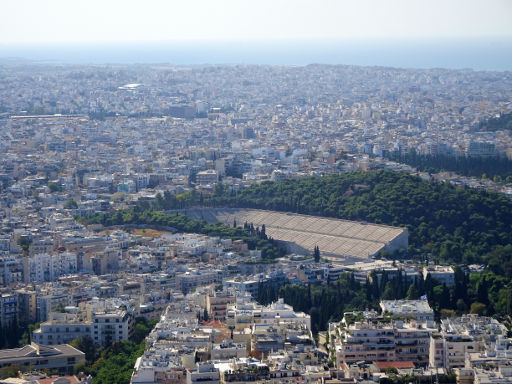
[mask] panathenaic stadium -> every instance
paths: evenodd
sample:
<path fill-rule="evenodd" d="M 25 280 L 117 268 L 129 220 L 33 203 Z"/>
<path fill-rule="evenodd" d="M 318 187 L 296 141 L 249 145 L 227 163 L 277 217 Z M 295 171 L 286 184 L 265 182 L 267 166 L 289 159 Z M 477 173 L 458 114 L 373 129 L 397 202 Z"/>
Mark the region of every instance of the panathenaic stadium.
<path fill-rule="evenodd" d="M 315 246 L 319 247 L 322 257 L 341 262 L 352 262 L 370 258 L 382 250 L 394 251 L 408 247 L 408 228 L 395 227 L 323 217 L 263 210 L 239 208 L 198 208 L 182 210 L 180 211 L 195 219 L 203 219 L 210 223 L 219 222 L 232 226 L 235 221 L 238 226 L 243 226 L 245 222 L 261 228 L 264 223 L 267 236 L 285 242 L 289 248 L 290 252 L 301 254 L 311 254 Z"/>

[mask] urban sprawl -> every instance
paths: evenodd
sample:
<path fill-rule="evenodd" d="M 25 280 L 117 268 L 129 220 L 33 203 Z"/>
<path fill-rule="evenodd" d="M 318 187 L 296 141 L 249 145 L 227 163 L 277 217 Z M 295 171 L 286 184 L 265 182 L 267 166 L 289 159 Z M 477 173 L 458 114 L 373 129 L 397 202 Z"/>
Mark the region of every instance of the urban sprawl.
<path fill-rule="evenodd" d="M 100 349 L 135 336 L 138 319 L 157 320 L 145 341 L 145 349 L 132 368 L 131 383 L 341 383 L 382 382 L 395 374 L 427 382 L 449 380 L 454 374 L 458 384 L 512 383 L 512 341 L 505 326 L 494 318 L 470 314 L 439 319 L 425 296 L 418 300 L 381 300 L 379 310 L 345 312 L 339 321 L 330 321 L 326 331 L 314 332 L 310 315 L 295 310 L 281 298 L 269 304 L 258 303 L 263 291 L 291 285 L 327 285 L 348 273 L 359 283 L 394 275 L 412 281 L 432 279 L 449 287 L 454 285 L 454 266 L 379 259 L 379 252 L 407 248 L 407 229 L 261 210 L 189 209 L 189 217 L 227 224 L 265 226 L 269 235 L 288 244 L 288 254 L 268 263 L 258 249 L 250 249 L 245 241 L 141 225 L 106 227 L 80 220 L 98 213 L 110 213 L 167 196 L 193 191 L 208 196 L 221 184 L 235 193 L 255 183 L 362 170 L 385 169 L 405 171 L 422 177 L 512 195 L 512 184 L 445 173 L 429 174 L 390 160 L 391 153 L 473 157 L 512 156 L 512 131 L 481 131 L 481 122 L 512 112 L 512 73 L 433 69 L 426 70 L 314 65 L 300 67 L 246 66 L 82 66 L 39 64 L 11 61 L 0 66 L 0 327 L 11 330 L 38 322 L 25 346 L 0 350 L 0 369 L 16 364 L 27 369 L 16 378 L 0 379 L 0 383 L 92 383 L 93 376 L 73 372 L 74 367 L 85 362 L 85 352 L 68 344 L 86 336 Z M 465 271 L 482 271 L 482 265 L 466 265 Z M 312 256 L 318 246 L 323 256 L 318 260 Z M 68 376 L 44 378 L 52 372 Z"/>

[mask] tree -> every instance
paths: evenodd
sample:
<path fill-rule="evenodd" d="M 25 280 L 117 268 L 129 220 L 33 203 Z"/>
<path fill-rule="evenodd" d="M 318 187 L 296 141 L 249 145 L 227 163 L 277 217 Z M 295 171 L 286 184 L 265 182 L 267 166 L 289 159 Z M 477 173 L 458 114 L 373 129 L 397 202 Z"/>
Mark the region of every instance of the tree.
<path fill-rule="evenodd" d="M 399 373 L 397 368 L 395 367 L 388 367 L 387 369 L 386 367 L 385 373 L 389 375 L 391 374 L 396 375 Z"/>
<path fill-rule="evenodd" d="M 316 245 L 315 244 L 314 251 L 314 256 L 313 254 L 315 262 L 319 262 L 320 260 L 320 251 L 318 246 Z"/>
<path fill-rule="evenodd" d="M 23 251 L 28 252 L 29 250 L 30 244 L 32 243 L 32 239 L 28 238 L 30 237 L 23 236 L 19 238 L 18 243 L 22 249 Z"/>
<path fill-rule="evenodd" d="M 78 204 L 75 200 L 71 199 L 70 199 L 64 204 L 64 208 L 67 209 L 76 209 L 78 208 Z"/>
<path fill-rule="evenodd" d="M 40 322 L 35 322 L 37 323 L 29 324 L 26 327 L 26 328 L 21 337 L 18 344 L 21 346 L 23 346 L 31 343 L 33 331 L 40 328 Z"/>
<path fill-rule="evenodd" d="M 463 313 L 467 311 L 467 306 L 463 299 L 461 298 L 457 300 L 456 304 L 456 308 L 459 313 Z"/>
<path fill-rule="evenodd" d="M 0 379 L 5 379 L 11 377 L 17 377 L 19 371 L 25 371 L 27 368 L 21 365 L 17 364 L 12 364 L 0 368 Z"/>
<path fill-rule="evenodd" d="M 98 352 L 98 347 L 93 340 L 88 334 L 82 337 L 72 340 L 69 344 L 75 348 L 85 353 L 85 357 L 87 362 L 93 362 L 97 358 Z"/>
<path fill-rule="evenodd" d="M 407 299 L 410 300 L 418 300 L 420 297 L 420 295 L 415 283 L 414 282 L 410 284 L 410 285 L 407 292 Z"/>
<path fill-rule="evenodd" d="M 456 312 L 454 310 L 450 309 L 441 309 L 440 314 L 442 319 L 443 318 L 449 318 L 454 317 L 456 316 Z"/>
<path fill-rule="evenodd" d="M 393 291 L 392 283 L 390 282 L 389 281 L 386 285 L 382 294 L 382 299 L 386 300 L 390 300 L 395 298 Z"/>
<path fill-rule="evenodd" d="M 48 182 L 48 188 L 49 188 L 51 193 L 58 192 L 62 191 L 62 187 L 54 182 L 50 182 L 49 184 Z"/>
<path fill-rule="evenodd" d="M 485 304 L 478 302 L 474 302 L 473 304 L 472 302 L 470 309 L 470 313 L 479 315 L 484 316 L 487 314 L 487 309 L 485 305 Z"/>

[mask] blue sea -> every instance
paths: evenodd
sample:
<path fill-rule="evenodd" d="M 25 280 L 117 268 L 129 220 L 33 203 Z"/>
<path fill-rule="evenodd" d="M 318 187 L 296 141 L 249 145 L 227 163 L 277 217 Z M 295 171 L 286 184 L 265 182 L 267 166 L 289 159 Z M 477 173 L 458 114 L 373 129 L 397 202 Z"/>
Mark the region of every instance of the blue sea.
<path fill-rule="evenodd" d="M 134 43 L 112 43 L 78 44 L 0 45 L 0 62 L 22 59 L 41 63 L 84 64 L 147 64 L 151 63 L 179 65 L 238 64 L 286 65 L 333 64 L 411 68 L 443 68 L 499 71 L 512 70 L 512 38 L 468 38 L 464 39 L 386 39 L 312 40 L 234 41 L 197 41 Z"/>

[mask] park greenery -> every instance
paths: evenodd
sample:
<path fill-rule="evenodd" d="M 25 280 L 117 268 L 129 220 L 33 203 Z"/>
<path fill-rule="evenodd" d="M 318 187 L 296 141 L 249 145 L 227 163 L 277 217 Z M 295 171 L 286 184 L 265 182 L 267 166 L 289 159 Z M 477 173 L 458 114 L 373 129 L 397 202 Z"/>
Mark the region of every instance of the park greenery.
<path fill-rule="evenodd" d="M 403 154 L 396 152 L 390 153 L 387 157 L 391 160 L 409 165 L 422 172 L 435 173 L 450 171 L 463 176 L 490 179 L 496 182 L 512 182 L 512 161 L 505 156 L 475 157 L 458 156 L 446 154 L 429 155 L 419 154 L 413 148 L 409 153 Z"/>
<path fill-rule="evenodd" d="M 486 120 L 480 123 L 479 128 L 481 131 L 492 132 L 502 130 L 512 130 L 512 112 L 507 114 L 503 114 L 498 117 L 494 117 Z"/>

